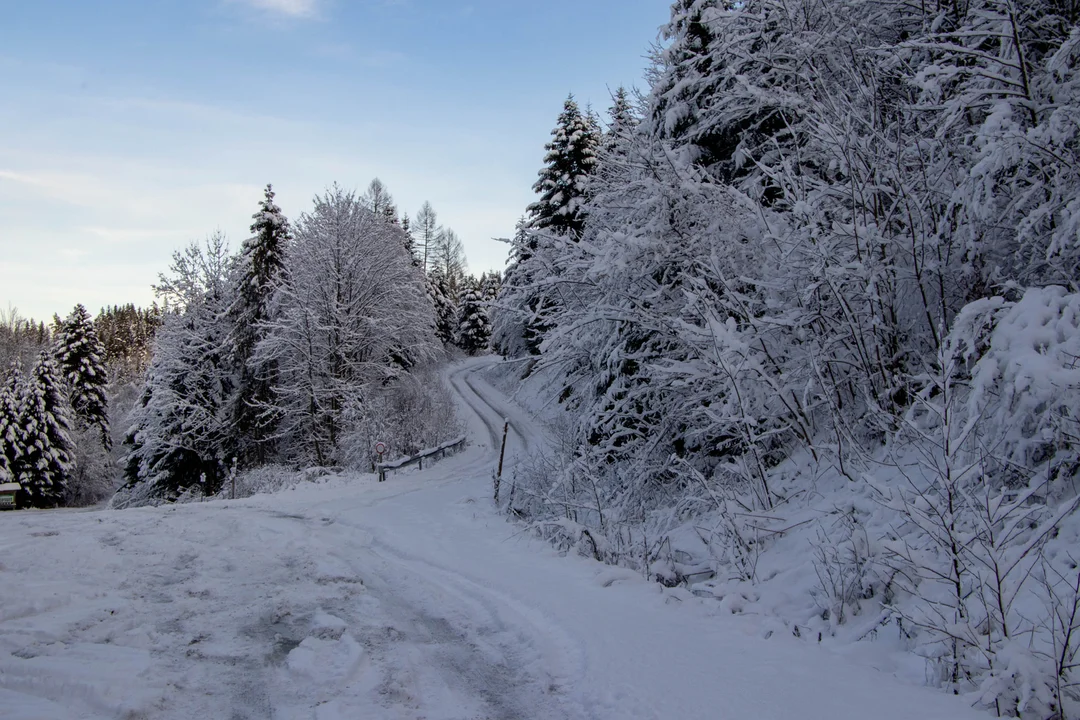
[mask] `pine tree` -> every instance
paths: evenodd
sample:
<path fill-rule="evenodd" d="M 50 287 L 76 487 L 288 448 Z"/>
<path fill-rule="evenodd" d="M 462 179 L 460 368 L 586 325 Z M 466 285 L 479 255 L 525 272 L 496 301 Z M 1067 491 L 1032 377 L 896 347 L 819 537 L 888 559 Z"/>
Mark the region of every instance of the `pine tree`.
<path fill-rule="evenodd" d="M 233 403 L 234 421 L 234 438 L 232 443 L 244 464 L 266 461 L 269 441 L 276 419 L 273 413 L 268 411 L 276 372 L 273 365 L 258 365 L 251 363 L 255 345 L 266 335 L 262 324 L 269 320 L 271 298 L 282 277 L 286 250 L 291 234 L 289 222 L 274 201 L 275 194 L 268 184 L 250 230 L 254 235 L 243 243 L 237 266 L 239 270 L 239 289 L 229 311 L 233 329 L 233 354 L 238 374 L 236 393 Z"/>
<path fill-rule="evenodd" d="M 491 327 L 485 302 L 479 289 L 468 290 L 462 300 L 459 315 L 457 333 L 457 344 L 466 352 L 472 355 L 488 350 L 491 333 Z"/>
<path fill-rule="evenodd" d="M 62 380 L 49 352 L 43 351 L 25 385 L 20 422 L 24 434 L 22 454 L 15 463 L 16 477 L 29 497 L 29 503 L 35 507 L 54 507 L 63 501 L 67 481 L 74 469 L 74 446 L 70 434 L 72 428 Z"/>
<path fill-rule="evenodd" d="M 605 144 L 609 143 L 611 138 L 621 136 L 633 131 L 639 122 L 636 116 L 627 91 L 624 87 L 620 86 L 613 95 L 611 107 L 608 109 L 609 123 L 605 136 Z"/>
<path fill-rule="evenodd" d="M 492 333 L 491 344 L 495 351 L 509 357 L 521 357 L 530 352 L 531 345 L 527 340 L 530 335 L 528 329 L 531 322 L 528 306 L 528 299 L 534 291 L 532 284 L 534 272 L 530 266 L 536 247 L 536 242 L 529 232 L 529 225 L 526 217 L 521 217 L 517 223 L 514 237 L 510 241 L 510 250 L 507 268 L 499 287 L 497 300 L 492 313 Z"/>
<path fill-rule="evenodd" d="M 456 315 L 456 306 L 453 300 L 451 292 L 444 276 L 440 270 L 437 268 L 427 275 L 427 294 L 435 310 L 436 328 L 436 337 L 445 345 L 450 344 L 454 338 Z"/>
<path fill-rule="evenodd" d="M 632 148 L 635 134 L 639 128 L 640 120 L 630 101 L 629 95 L 624 87 L 619 87 L 613 95 L 612 104 L 608 111 L 608 126 L 602 135 L 597 162 L 592 180 L 593 187 L 598 179 L 603 182 L 629 182 L 634 166 Z"/>
<path fill-rule="evenodd" d="M 734 134 L 714 132 L 710 125 L 701 121 L 701 117 L 715 101 L 715 94 L 720 82 L 714 61 L 715 31 L 705 18 L 724 4 L 721 0 L 678 0 L 672 5 L 670 22 L 660 31 L 668 46 L 654 53 L 650 99 L 650 120 L 657 136 L 672 142 L 675 147 L 690 147 L 688 161 L 707 165 L 730 156 L 738 139 Z"/>
<path fill-rule="evenodd" d="M 60 373 L 66 382 L 71 410 L 77 427 L 81 429 L 96 428 L 103 448 L 109 450 L 112 444 L 109 428 L 107 389 L 108 378 L 105 366 L 105 350 L 96 333 L 94 323 L 84 307 L 80 303 L 60 325 L 57 335 L 56 348 L 56 357 Z"/>
<path fill-rule="evenodd" d="M 18 365 L 13 362 L 8 372 L 5 383 L 0 389 L 0 482 L 10 482 L 16 479 L 15 472 L 24 447 L 24 435 L 21 423 L 21 396 L 22 390 L 21 375 Z"/>
<path fill-rule="evenodd" d="M 588 178 L 595 165 L 599 135 L 596 120 L 582 113 L 572 95 L 567 98 L 552 135 L 552 140 L 546 145 L 545 166 L 539 173 L 539 178 L 532 188 L 541 197 L 528 208 L 532 227 L 536 229 L 549 229 L 558 233 L 567 232 L 579 237 L 584 227 Z"/>
<path fill-rule="evenodd" d="M 556 247 L 566 239 L 575 243 L 584 233 L 591 178 L 596 166 L 601 136 L 598 120 L 590 111 L 583 114 L 571 95 L 566 101 L 546 149 L 545 165 L 532 189 L 541 197 L 528 207 L 528 222 L 519 224 L 512 246 L 511 265 L 507 268 L 503 293 L 495 322 L 494 344 L 501 351 L 513 355 L 526 353 L 538 354 L 545 336 L 552 328 L 548 319 L 559 306 L 559 300 L 551 291 L 551 280 L 558 274 L 556 269 L 560 261 Z"/>
<path fill-rule="evenodd" d="M 400 226 L 403 232 L 403 240 L 405 247 L 411 258 L 414 266 L 420 267 L 421 263 L 417 253 L 417 248 L 410 218 L 407 212 L 403 212 L 400 221 Z"/>
<path fill-rule="evenodd" d="M 479 280 L 479 287 L 483 300 L 490 303 L 497 298 L 501 285 L 501 279 L 498 273 L 493 271 L 483 273 Z"/>

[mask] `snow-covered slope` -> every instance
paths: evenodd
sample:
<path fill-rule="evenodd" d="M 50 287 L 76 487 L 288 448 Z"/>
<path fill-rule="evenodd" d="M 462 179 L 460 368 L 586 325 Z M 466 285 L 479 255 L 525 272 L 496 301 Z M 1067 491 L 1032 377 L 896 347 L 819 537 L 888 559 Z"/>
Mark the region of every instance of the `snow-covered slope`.
<path fill-rule="evenodd" d="M 7 718 L 633 718 L 961 719 L 983 717 L 955 698 L 908 684 L 811 643 L 777 635 L 765 640 L 745 618 L 731 617 L 714 602 L 645 582 L 635 574 L 576 557 L 560 557 L 548 546 L 524 536 L 495 512 L 489 498 L 502 418 L 510 418 L 510 458 L 543 437 L 531 420 L 476 374 L 492 360 L 474 359 L 455 366 L 448 375 L 472 435 L 468 450 L 420 472 L 394 474 L 382 485 L 369 475 L 347 475 L 256 498 L 122 511 L 0 513 L 0 716 Z"/>

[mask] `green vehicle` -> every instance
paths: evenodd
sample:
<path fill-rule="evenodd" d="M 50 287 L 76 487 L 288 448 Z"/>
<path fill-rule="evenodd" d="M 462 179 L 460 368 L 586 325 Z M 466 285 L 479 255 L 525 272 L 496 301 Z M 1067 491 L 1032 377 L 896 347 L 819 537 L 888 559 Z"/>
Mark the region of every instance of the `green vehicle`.
<path fill-rule="evenodd" d="M 11 510 L 16 509 L 15 499 L 17 493 L 21 488 L 20 483 L 4 483 L 0 485 L 0 510 Z"/>

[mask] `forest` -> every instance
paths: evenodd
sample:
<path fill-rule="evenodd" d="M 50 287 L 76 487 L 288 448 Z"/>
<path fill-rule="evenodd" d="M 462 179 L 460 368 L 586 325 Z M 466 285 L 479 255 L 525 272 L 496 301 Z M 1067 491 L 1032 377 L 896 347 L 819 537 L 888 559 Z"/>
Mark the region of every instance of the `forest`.
<path fill-rule="evenodd" d="M 662 583 L 693 585 L 737 612 L 776 613 L 794 635 L 871 637 L 888 632 L 929 662 L 928 680 L 1004 716 L 1076 717 L 1080 573 L 1077 568 L 1080 375 L 1080 94 L 1080 6 L 1069 0 L 901 1 L 678 0 L 653 55 L 645 92 L 616 93 L 605 128 L 568 98 L 552 136 L 533 204 L 519 228 L 493 319 L 493 346 L 518 362 L 513 377 L 560 406 L 560 443 L 502 495 L 509 511 L 561 547 L 637 568 Z"/>
<path fill-rule="evenodd" d="M 77 506 L 108 500 L 117 508 L 217 495 L 225 482 L 244 472 L 342 466 L 368 467 L 376 437 L 394 437 L 394 457 L 446 441 L 457 430 L 453 411 L 435 373 L 451 352 L 480 353 L 490 334 L 487 306 L 499 289 L 497 275 L 468 276 L 462 243 L 452 229 L 442 227 L 433 208 L 425 202 L 411 227 L 408 215 L 400 216 L 386 187 L 376 178 L 361 196 L 333 186 L 293 226 L 276 205 L 269 185 L 250 226 L 253 235 L 233 254 L 220 232 L 176 252 L 154 289 L 159 302 L 147 309 L 128 306 L 104 309 L 93 319 L 82 305 L 48 325 L 9 312 L 2 329 L 5 382 L 0 398 L 0 435 L 5 441 L 0 460 L 0 480 L 20 483 L 19 506 L 31 507 Z"/>
<path fill-rule="evenodd" d="M 490 376 L 548 423 L 555 438 L 495 486 L 494 501 L 506 516 L 556 546 L 716 600 L 725 611 L 769 615 L 785 632 L 814 642 L 889 639 L 926 661 L 927 681 L 1000 716 L 1066 720 L 1080 712 L 1080 84 L 1080 5 L 1074 0 L 677 0 L 652 52 L 642 90 L 616 89 L 605 118 L 569 96 L 558 114 L 529 205 L 515 229 L 505 272 L 468 275 L 461 240 L 427 203 L 410 219 L 377 179 L 361 195 L 333 185 L 295 220 L 285 219 L 268 185 L 246 240 L 235 254 L 219 234 L 181 250 L 155 287 L 157 305 L 104 308 L 94 320 L 82 306 L 47 325 L 8 313 L 0 330 L 0 360 L 7 369 L 0 395 L 0 480 L 20 483 L 20 504 L 38 508 L 109 501 L 114 509 L 215 496 L 238 478 L 329 468 L 371 469 L 375 439 L 394 437 L 393 452 L 402 457 L 461 434 L 438 370 L 460 354 L 496 353 L 507 358 Z"/>

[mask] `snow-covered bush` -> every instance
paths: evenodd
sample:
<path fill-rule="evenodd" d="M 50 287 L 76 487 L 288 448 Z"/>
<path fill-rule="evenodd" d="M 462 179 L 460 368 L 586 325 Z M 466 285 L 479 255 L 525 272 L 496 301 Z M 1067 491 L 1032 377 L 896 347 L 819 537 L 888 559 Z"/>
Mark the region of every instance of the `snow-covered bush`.
<path fill-rule="evenodd" d="M 912 601 L 895 611 L 920 630 L 919 649 L 935 662 L 942 681 L 1011 716 L 1033 711 L 1045 717 L 1061 707 L 1057 678 L 1071 669 L 1054 670 L 1051 648 L 1068 641 L 1052 629 L 1061 618 L 1045 618 L 1037 593 L 1046 586 L 1045 548 L 1080 505 L 1076 490 L 1075 413 L 1080 398 L 1080 371 L 1076 366 L 1080 345 L 1080 296 L 1051 287 L 1030 289 L 1015 303 L 998 298 L 976 301 L 960 311 L 934 368 L 904 419 L 904 426 L 894 441 L 893 456 L 903 482 L 879 486 L 883 501 L 902 521 L 886 545 L 898 577 Z M 1069 576 L 1057 570 L 1059 580 Z"/>

